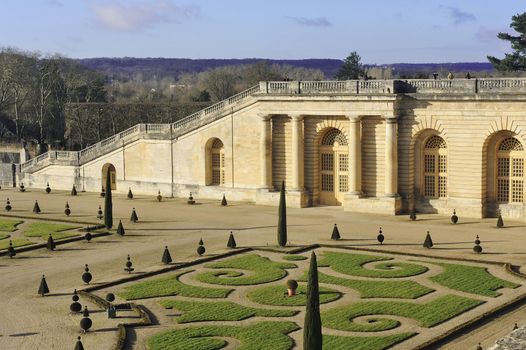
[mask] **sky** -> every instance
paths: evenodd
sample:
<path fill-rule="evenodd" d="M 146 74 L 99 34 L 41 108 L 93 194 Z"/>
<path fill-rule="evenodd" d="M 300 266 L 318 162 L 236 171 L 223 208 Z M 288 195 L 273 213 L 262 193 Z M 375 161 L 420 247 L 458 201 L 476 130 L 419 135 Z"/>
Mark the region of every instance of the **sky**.
<path fill-rule="evenodd" d="M 509 26 L 512 16 L 526 11 L 526 2 L 522 0 L 314 0 L 76 0 L 0 0 L 0 47 L 11 47 L 48 54 L 59 53 L 72 58 L 107 57 L 233 58 L 305 59 L 310 58 L 344 58 L 352 51 L 357 51 L 365 64 L 455 62 L 487 62 L 486 55 L 502 56 L 510 50 L 509 44 L 496 38 L 498 32 L 512 32 Z"/>

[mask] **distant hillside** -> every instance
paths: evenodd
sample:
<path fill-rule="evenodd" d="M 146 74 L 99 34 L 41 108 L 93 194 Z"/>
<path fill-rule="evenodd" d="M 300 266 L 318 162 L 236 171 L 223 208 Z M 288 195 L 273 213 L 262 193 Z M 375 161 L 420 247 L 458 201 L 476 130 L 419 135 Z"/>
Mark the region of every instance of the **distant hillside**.
<path fill-rule="evenodd" d="M 126 57 L 122 58 L 99 58 L 79 59 L 78 62 L 84 66 L 101 72 L 108 76 L 129 77 L 140 72 L 145 79 L 153 78 L 172 77 L 177 78 L 183 73 L 196 73 L 223 66 L 252 64 L 262 60 L 257 58 L 239 59 L 194 59 L 172 58 L 139 58 Z M 470 72 L 493 71 L 492 65 L 488 63 L 466 62 L 462 63 L 401 63 L 376 65 L 382 67 L 392 67 L 395 74 L 400 73 L 409 74 L 413 72 L 435 72 L 441 70 L 456 72 Z M 265 59 L 269 63 L 316 69 L 322 70 L 328 79 L 332 79 L 341 65 L 343 61 L 338 59 L 317 59 L 287 60 Z"/>

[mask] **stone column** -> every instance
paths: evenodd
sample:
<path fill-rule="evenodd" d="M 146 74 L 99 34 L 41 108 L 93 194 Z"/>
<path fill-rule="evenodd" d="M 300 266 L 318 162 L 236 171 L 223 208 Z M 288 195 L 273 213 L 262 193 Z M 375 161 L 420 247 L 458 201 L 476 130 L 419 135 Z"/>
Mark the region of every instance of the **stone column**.
<path fill-rule="evenodd" d="M 303 146 L 303 116 L 299 115 L 291 115 L 292 127 L 292 191 L 303 191 L 304 187 L 303 178 L 304 153 Z"/>
<path fill-rule="evenodd" d="M 270 189 L 272 186 L 272 177 L 271 173 L 272 167 L 271 144 L 271 115 L 259 115 L 261 119 L 260 133 L 260 185 L 261 189 Z"/>
<path fill-rule="evenodd" d="M 385 197 L 398 197 L 397 189 L 398 181 L 398 177 L 397 132 L 397 120 L 396 116 L 388 116 L 385 118 L 386 124 L 385 151 Z"/>
<path fill-rule="evenodd" d="M 349 116 L 349 153 L 349 194 L 357 196 L 362 196 L 361 185 L 362 170 L 361 151 L 361 117 L 357 116 Z"/>

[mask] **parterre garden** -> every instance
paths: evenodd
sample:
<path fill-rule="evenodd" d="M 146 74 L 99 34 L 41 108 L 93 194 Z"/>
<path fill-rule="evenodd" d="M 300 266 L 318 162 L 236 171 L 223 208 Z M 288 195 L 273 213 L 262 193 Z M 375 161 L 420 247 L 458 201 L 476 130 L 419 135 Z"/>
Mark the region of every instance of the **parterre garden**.
<path fill-rule="evenodd" d="M 489 265 L 381 254 L 341 249 L 320 248 L 315 251 L 318 256 L 321 314 L 325 349 L 358 349 L 377 350 L 389 348 L 423 334 L 429 338 L 436 335 L 433 329 L 449 321 L 451 329 L 457 317 L 486 304 L 497 305 L 508 301 L 513 293 L 523 289 L 518 278 L 501 272 L 500 278 L 489 272 Z M 252 251 L 199 266 L 127 284 L 118 290 L 117 295 L 122 299 L 144 304 L 162 319 L 174 319 L 160 324 L 163 330 L 147 339 L 147 347 L 152 350 L 188 349 L 203 350 L 221 349 L 232 342 L 237 349 L 284 349 L 301 348 L 301 337 L 306 299 L 306 274 L 308 267 L 307 253 L 294 255 L 274 252 Z M 289 296 L 285 282 L 293 277 L 298 283 L 295 295 Z"/>
<path fill-rule="evenodd" d="M 65 224 L 56 222 L 52 222 L 33 220 L 10 219 L 0 218 L 0 251 L 7 249 L 11 240 L 13 248 L 40 243 L 45 243 L 50 234 L 54 240 L 59 240 L 75 236 L 79 236 L 81 233 L 76 230 L 80 228 L 80 225 Z"/>

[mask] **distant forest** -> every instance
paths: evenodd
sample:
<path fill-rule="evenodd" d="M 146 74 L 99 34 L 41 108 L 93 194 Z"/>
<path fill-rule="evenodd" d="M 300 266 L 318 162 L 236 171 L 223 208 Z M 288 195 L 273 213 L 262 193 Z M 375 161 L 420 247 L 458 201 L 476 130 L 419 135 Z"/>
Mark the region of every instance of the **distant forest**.
<path fill-rule="evenodd" d="M 118 79 L 126 78 L 130 79 L 139 72 L 145 80 L 169 77 L 177 79 L 184 74 L 194 74 L 217 68 L 229 66 L 251 65 L 263 61 L 271 65 L 290 66 L 309 69 L 315 69 L 323 72 L 327 79 L 332 79 L 343 63 L 341 59 L 316 59 L 286 60 L 251 58 L 243 59 L 195 59 L 173 58 L 139 58 L 126 57 L 122 58 L 98 58 L 78 59 L 77 62 L 83 66 L 100 72 L 108 77 L 114 77 Z M 493 66 L 489 63 L 471 62 L 463 62 L 459 63 L 399 63 L 379 65 L 365 65 L 366 68 L 382 67 L 392 69 L 393 77 L 412 77 L 422 73 L 446 71 L 457 72 L 485 72 L 486 74 L 494 72 Z"/>

